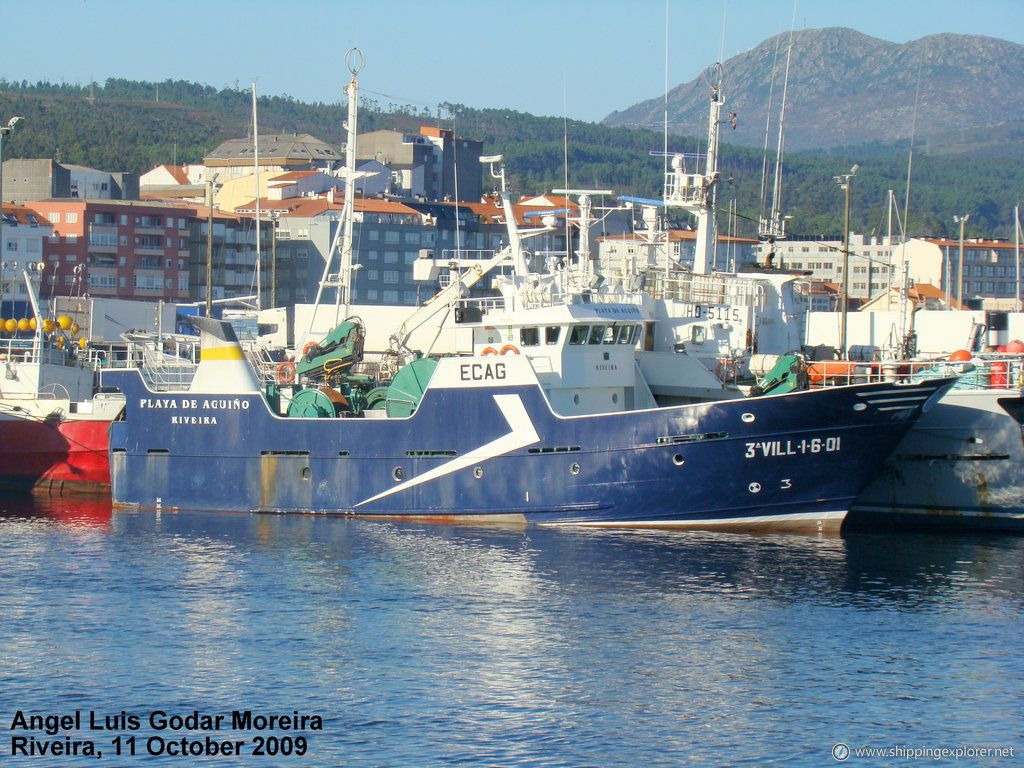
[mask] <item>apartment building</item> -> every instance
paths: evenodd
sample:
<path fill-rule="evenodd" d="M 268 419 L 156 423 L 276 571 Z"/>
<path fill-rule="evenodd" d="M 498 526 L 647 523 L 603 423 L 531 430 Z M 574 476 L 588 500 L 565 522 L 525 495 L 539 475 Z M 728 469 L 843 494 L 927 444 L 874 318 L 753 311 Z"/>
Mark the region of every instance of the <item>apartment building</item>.
<path fill-rule="evenodd" d="M 139 176 L 122 172 L 113 173 L 47 159 L 11 159 L 3 162 L 3 200 L 23 204 L 30 201 L 53 198 L 102 199 L 139 199 Z"/>
<path fill-rule="evenodd" d="M 940 289 L 953 300 L 974 308 L 1012 309 L 1017 297 L 1020 266 L 1016 247 L 1012 243 L 978 239 L 965 239 L 961 266 L 959 239 L 912 238 L 902 244 L 887 237 L 875 237 L 850 233 L 848 295 L 851 300 L 868 301 L 888 291 L 891 286 L 927 284 Z M 843 253 L 845 245 L 842 239 L 794 239 L 774 243 L 773 267 L 809 271 L 812 279 L 843 286 Z M 759 247 L 759 260 L 763 263 L 771 246 L 763 242 Z"/>
<path fill-rule="evenodd" d="M 162 203 L 118 200 L 47 199 L 32 202 L 31 207 L 45 217 L 54 230 L 43 246 L 45 266 L 41 290 L 44 296 L 67 295 L 80 290 L 100 297 L 173 301 L 187 301 L 189 294 L 189 219 L 195 215 L 194 207 Z"/>

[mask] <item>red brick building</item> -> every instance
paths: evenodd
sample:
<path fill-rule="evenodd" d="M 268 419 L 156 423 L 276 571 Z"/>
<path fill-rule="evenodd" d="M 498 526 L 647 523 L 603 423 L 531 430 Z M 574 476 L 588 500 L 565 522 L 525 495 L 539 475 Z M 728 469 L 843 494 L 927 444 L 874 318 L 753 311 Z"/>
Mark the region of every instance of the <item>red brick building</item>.
<path fill-rule="evenodd" d="M 196 215 L 194 207 L 157 202 L 91 199 L 49 199 L 31 202 L 29 206 L 47 218 L 53 227 L 53 235 L 43 242 L 43 256 L 47 265 L 43 278 L 42 292 L 44 296 L 86 293 L 99 297 L 144 300 L 187 301 L 189 294 L 189 220 Z"/>

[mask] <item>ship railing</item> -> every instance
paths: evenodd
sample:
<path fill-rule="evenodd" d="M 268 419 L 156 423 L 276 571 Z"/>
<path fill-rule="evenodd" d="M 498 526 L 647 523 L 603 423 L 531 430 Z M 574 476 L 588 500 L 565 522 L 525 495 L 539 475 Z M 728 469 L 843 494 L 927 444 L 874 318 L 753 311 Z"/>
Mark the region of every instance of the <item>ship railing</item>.
<path fill-rule="evenodd" d="M 649 271 L 647 275 L 647 287 L 651 298 L 658 300 L 673 300 L 682 302 L 763 308 L 766 301 L 765 288 L 757 281 L 733 276 L 697 275 L 680 271 L 672 271 L 667 274 L 659 271 Z"/>
<path fill-rule="evenodd" d="M 149 388 L 155 391 L 173 391 L 185 389 L 191 384 L 198 366 L 199 346 L 197 337 L 184 340 L 177 338 L 158 338 L 154 336 L 145 338 L 128 338 L 126 347 L 107 350 L 106 368 L 137 368 Z"/>
<path fill-rule="evenodd" d="M 45 340 L 41 346 L 33 340 L 12 338 L 0 340 L 0 363 L 27 363 L 60 366 L 72 366 L 79 365 L 88 368 L 88 363 L 80 353 L 74 344 L 56 344 Z"/>
<path fill-rule="evenodd" d="M 945 359 L 917 360 L 884 360 L 862 361 L 832 360 L 811 362 L 808 367 L 808 380 L 812 388 L 879 382 L 899 383 L 918 382 L 930 379 L 957 376 L 957 381 L 953 389 L 966 390 L 985 390 L 992 389 L 1019 390 L 1024 389 L 1024 356 L 994 356 L 989 358 L 960 361 Z"/>
<path fill-rule="evenodd" d="M 279 383 L 281 380 L 279 376 L 279 368 L 283 361 L 278 359 L 265 347 L 254 345 L 244 345 L 244 352 L 258 380 L 263 384 Z"/>
<path fill-rule="evenodd" d="M 541 290 L 534 291 L 528 290 L 521 291 L 518 298 L 523 308 L 546 308 L 558 306 L 570 306 L 584 304 L 626 304 L 643 306 L 646 296 L 636 292 L 603 292 L 595 290 L 585 289 L 553 292 Z"/>
<path fill-rule="evenodd" d="M 503 297 L 499 296 L 488 296 L 486 297 L 468 297 L 457 300 L 457 309 L 478 309 L 485 314 L 489 312 L 499 312 L 505 310 L 505 302 Z"/>

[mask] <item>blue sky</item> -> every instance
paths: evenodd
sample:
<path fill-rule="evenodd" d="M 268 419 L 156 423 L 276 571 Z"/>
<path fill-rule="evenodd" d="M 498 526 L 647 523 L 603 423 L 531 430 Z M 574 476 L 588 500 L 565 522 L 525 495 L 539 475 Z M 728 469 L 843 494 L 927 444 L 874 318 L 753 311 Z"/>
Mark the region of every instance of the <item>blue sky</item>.
<path fill-rule="evenodd" d="M 668 19 L 668 86 L 692 80 L 711 62 L 748 50 L 770 36 L 796 28 L 847 27 L 888 41 L 903 42 L 942 32 L 986 35 L 1024 44 L 1024 3 L 1020 0 L 774 0 L 667 0 L 641 0 L 432 0 L 251 0 L 244 2 L 181 0 L 162 4 L 151 0 L 45 0 L 4 3 L 0 33 L 0 75 L 10 80 L 82 83 L 114 77 L 158 81 L 169 79 L 245 88 L 254 80 L 260 95 L 288 95 L 303 101 L 340 102 L 346 78 L 344 51 L 357 44 L 367 60 L 359 82 L 365 96 L 434 110 L 439 102 L 449 102 L 598 121 L 614 110 L 663 94 L 666 77 L 666 14 Z"/>

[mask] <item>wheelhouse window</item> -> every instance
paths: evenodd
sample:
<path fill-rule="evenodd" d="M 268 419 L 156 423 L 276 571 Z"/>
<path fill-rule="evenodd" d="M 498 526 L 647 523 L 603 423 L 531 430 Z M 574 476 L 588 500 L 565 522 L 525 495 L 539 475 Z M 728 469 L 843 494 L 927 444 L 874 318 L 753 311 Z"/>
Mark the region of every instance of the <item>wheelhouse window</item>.
<path fill-rule="evenodd" d="M 600 325 L 596 325 L 591 328 L 588 344 L 594 345 L 602 343 L 605 336 L 606 326 Z"/>
<path fill-rule="evenodd" d="M 550 345 L 555 345 L 559 342 L 561 326 L 549 326 L 545 328 L 545 344 Z"/>
<path fill-rule="evenodd" d="M 578 345 L 586 343 L 590 329 L 589 326 L 583 325 L 578 326 L 573 326 L 570 334 L 569 341 L 569 345 Z"/>
<path fill-rule="evenodd" d="M 539 346 L 539 329 L 536 327 L 524 327 L 520 329 L 520 344 L 523 346 Z"/>

